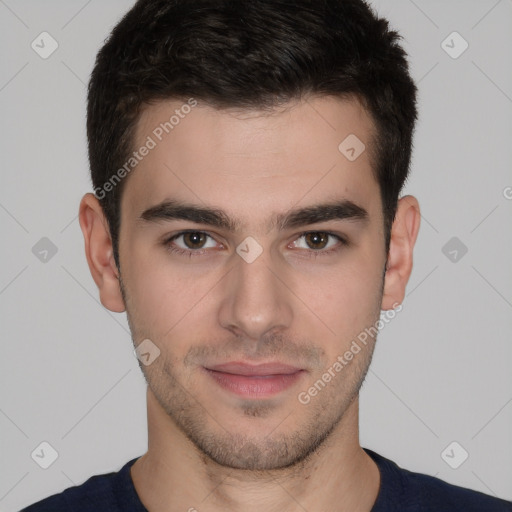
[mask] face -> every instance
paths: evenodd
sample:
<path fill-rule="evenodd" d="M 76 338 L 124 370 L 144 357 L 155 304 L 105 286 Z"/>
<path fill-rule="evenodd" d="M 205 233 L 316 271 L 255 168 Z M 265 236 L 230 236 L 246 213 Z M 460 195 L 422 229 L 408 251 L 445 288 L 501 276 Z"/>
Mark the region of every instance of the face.
<path fill-rule="evenodd" d="M 379 187 L 372 174 L 368 149 L 354 160 L 338 149 L 341 142 L 352 133 L 369 148 L 373 123 L 358 103 L 323 97 L 293 104 L 271 113 L 216 110 L 200 103 L 187 109 L 181 101 L 165 101 L 145 109 L 137 126 L 136 147 L 152 146 L 127 179 L 121 202 L 120 271 L 126 309 L 135 345 L 149 339 L 161 352 L 151 364 L 140 364 L 149 387 L 162 409 L 203 454 L 223 466 L 259 470 L 282 468 L 306 460 L 338 426 L 357 395 L 371 359 L 374 342 L 370 337 L 341 369 L 336 365 L 361 333 L 379 319 L 386 258 Z M 171 128 L 161 128 L 178 111 Z"/>

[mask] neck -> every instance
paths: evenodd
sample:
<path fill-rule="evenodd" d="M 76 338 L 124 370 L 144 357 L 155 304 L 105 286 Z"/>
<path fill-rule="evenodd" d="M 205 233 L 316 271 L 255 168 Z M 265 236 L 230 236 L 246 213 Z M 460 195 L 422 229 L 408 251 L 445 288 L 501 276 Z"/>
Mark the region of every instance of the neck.
<path fill-rule="evenodd" d="M 148 451 L 131 467 L 131 476 L 140 499 L 148 510 L 165 512 L 179 510 L 205 512 L 230 511 L 256 512 L 261 510 L 287 512 L 310 510 L 337 511 L 370 511 L 377 497 L 380 481 L 380 477 L 377 466 L 359 445 L 358 430 L 358 398 L 354 400 L 335 429 L 319 448 L 308 459 L 288 468 L 266 471 L 240 470 L 221 466 L 202 453 L 177 427 L 161 407 L 148 387 L 147 401 L 148 411 Z"/>

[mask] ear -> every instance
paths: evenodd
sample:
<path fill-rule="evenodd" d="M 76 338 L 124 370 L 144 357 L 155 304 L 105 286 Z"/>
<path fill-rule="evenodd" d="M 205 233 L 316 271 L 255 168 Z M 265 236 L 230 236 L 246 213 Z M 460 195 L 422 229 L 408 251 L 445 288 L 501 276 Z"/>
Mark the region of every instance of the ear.
<path fill-rule="evenodd" d="M 114 259 L 112 242 L 108 225 L 102 208 L 98 200 L 92 193 L 88 193 L 81 200 L 79 211 L 79 220 L 85 243 L 85 252 L 91 274 L 99 290 L 101 303 L 109 310 L 115 312 L 125 312 L 125 307 L 121 292 L 119 280 L 119 273 Z"/>
<path fill-rule="evenodd" d="M 392 227 L 386 270 L 383 295 L 381 309 L 386 310 L 394 309 L 397 305 L 402 303 L 405 295 L 405 289 L 411 273 L 413 264 L 413 250 L 418 234 L 420 223 L 420 210 L 418 200 L 413 196 L 408 195 L 401 198 L 398 202 L 396 215 Z"/>

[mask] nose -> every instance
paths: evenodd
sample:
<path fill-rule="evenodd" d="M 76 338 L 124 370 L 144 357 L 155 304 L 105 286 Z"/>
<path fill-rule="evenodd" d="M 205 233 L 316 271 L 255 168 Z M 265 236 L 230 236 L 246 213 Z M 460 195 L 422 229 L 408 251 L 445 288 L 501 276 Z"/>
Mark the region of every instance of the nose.
<path fill-rule="evenodd" d="M 292 305 L 293 295 L 288 286 L 283 266 L 273 265 L 264 253 L 250 264 L 240 258 L 239 262 L 225 278 L 226 280 L 219 310 L 219 321 L 222 327 L 246 338 L 257 341 L 270 331 L 280 331 L 285 330 L 291 326 L 293 318 L 293 309 Z"/>

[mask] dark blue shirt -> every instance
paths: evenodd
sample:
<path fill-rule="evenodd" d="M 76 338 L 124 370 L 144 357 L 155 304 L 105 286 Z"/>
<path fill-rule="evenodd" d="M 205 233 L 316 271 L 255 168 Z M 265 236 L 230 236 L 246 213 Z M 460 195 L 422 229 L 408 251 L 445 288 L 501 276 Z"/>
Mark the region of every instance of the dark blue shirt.
<path fill-rule="evenodd" d="M 374 460 L 380 471 L 381 483 L 377 499 L 371 512 L 451 512 L 455 511 L 472 512 L 512 512 L 512 502 L 498 499 L 476 491 L 449 484 L 437 478 L 403 469 L 391 461 L 368 449 L 364 450 Z M 119 472 L 93 476 L 80 486 L 72 487 L 38 502 L 22 510 L 21 512 L 58 512 L 62 511 L 85 512 L 147 512 L 137 494 L 130 475 L 130 468 L 137 459 L 135 458 L 126 463 Z"/>

